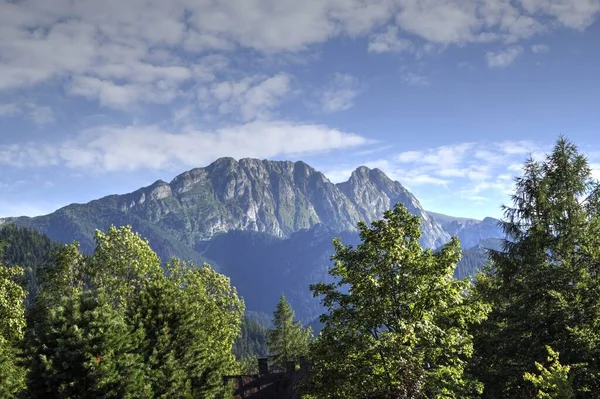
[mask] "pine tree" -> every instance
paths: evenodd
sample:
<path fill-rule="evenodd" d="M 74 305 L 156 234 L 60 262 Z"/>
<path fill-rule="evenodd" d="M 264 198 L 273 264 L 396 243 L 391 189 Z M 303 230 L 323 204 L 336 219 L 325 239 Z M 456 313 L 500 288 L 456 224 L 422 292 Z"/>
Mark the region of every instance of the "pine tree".
<path fill-rule="evenodd" d="M 488 308 L 484 304 L 470 300 L 467 294 L 469 282 L 453 279 L 453 273 L 460 256 L 460 246 L 455 238 L 437 253 L 422 249 L 420 243 L 419 217 L 410 215 L 405 206 L 397 204 L 393 211 L 385 212 L 383 219 L 372 222 L 370 227 L 362 221 L 358 226 L 362 243 L 356 247 L 344 246 L 338 239 L 334 241 L 335 252 L 330 273 L 338 282 L 330 284 L 318 284 L 312 287 L 315 295 L 323 296 L 322 301 L 328 312 L 320 317 L 324 327 L 311 350 L 311 377 L 305 391 L 319 398 L 455 398 L 474 397 L 482 387 L 465 373 L 465 364 L 473 353 L 472 338 L 467 327 L 484 319 Z"/>
<path fill-rule="evenodd" d="M 273 365 L 282 369 L 287 361 L 296 361 L 300 357 L 308 354 L 308 347 L 312 337 L 312 331 L 308 328 L 304 328 L 299 321 L 294 321 L 295 313 L 285 296 L 282 294 L 273 315 L 273 321 L 274 329 L 270 330 L 268 336 L 268 348 L 271 356 L 273 356 Z"/>
<path fill-rule="evenodd" d="M 530 159 L 524 164 L 523 176 L 516 179 L 516 188 L 512 207 L 505 207 L 504 229 L 508 237 L 503 250 L 490 252 L 491 265 L 478 276 L 477 291 L 478 296 L 493 305 L 493 310 L 487 321 L 475 330 L 477 355 L 471 368 L 485 384 L 485 398 L 531 398 L 535 393 L 531 385 L 523 380 L 523 373 L 535 371 L 533 362 L 542 362 L 546 356 L 546 345 L 558 350 L 566 364 L 584 364 L 573 370 L 573 385 L 578 397 L 589 397 L 600 390 L 600 289 L 597 271 L 600 264 L 600 205 L 598 184 L 592 177 L 586 158 L 578 153 L 576 146 L 561 137 L 551 152 L 542 163 Z"/>

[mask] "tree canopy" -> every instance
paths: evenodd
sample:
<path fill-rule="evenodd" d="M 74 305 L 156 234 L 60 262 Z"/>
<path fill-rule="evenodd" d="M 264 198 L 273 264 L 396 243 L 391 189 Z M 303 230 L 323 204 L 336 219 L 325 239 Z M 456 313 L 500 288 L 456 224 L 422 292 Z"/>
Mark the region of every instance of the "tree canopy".
<path fill-rule="evenodd" d="M 363 222 L 358 225 L 362 242 L 356 248 L 345 246 L 338 240 L 334 241 L 333 266 L 329 272 L 338 282 L 330 284 L 317 284 L 312 287 L 315 295 L 322 296 L 322 302 L 329 312 L 320 317 L 324 327 L 311 352 L 312 369 L 307 391 L 319 398 L 383 398 L 468 397 L 481 391 L 481 385 L 464 372 L 467 362 L 473 353 L 472 338 L 468 331 L 469 326 L 484 319 L 488 310 L 487 305 L 469 300 L 466 291 L 469 287 L 469 282 L 453 279 L 453 273 L 460 256 L 459 243 L 455 238 L 437 254 L 420 246 L 419 218 L 411 215 L 403 205 L 399 204 L 370 226 Z"/>
<path fill-rule="evenodd" d="M 494 398 L 533 397 L 535 390 L 534 386 L 523 379 L 524 373 L 535 372 L 534 362 L 542 363 L 546 357 L 546 346 L 560 352 L 562 361 L 579 367 L 572 368 L 574 389 L 578 397 L 595 397 L 600 390 L 600 287 L 597 273 L 600 262 L 600 191 L 585 157 L 579 153 L 576 146 L 564 138 L 560 138 L 551 153 L 539 162 L 529 158 L 523 168 L 523 175 L 516 179 L 513 206 L 504 206 L 505 214 L 503 226 L 508 238 L 502 250 L 490 252 L 491 264 L 478 277 L 476 285 L 478 297 L 492 305 L 493 309 L 487 321 L 475 329 L 476 356 L 473 363 L 473 370 L 485 384 L 485 397 Z"/>

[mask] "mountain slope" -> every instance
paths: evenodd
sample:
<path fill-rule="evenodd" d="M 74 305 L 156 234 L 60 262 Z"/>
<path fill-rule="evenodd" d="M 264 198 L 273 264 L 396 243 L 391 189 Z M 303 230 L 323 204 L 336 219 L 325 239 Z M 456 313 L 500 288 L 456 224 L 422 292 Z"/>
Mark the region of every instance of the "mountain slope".
<path fill-rule="evenodd" d="M 130 225 L 145 238 L 164 261 L 173 256 L 200 264 L 206 261 L 228 276 L 246 302 L 248 310 L 271 314 L 280 295 L 284 293 L 296 310 L 298 317 L 306 322 L 313 321 L 323 311 L 317 299 L 312 297 L 308 285 L 321 281 L 329 281 L 328 270 L 333 249 L 331 242 L 334 237 L 341 237 L 344 244 L 355 245 L 359 242 L 356 225 L 361 220 L 372 221 L 399 202 L 421 218 L 422 245 L 435 250 L 448 241 L 451 235 L 457 234 L 466 248 L 477 246 L 479 238 L 496 238 L 496 232 L 487 221 L 464 220 L 426 212 L 415 197 L 398 182 L 392 181 L 380 170 L 361 167 L 354 171 L 347 182 L 334 185 L 322 174 L 304 163 L 222 158 L 204 168 L 197 168 L 181 174 L 168 183 L 161 180 L 126 195 L 112 195 L 84 204 L 72 204 L 48 215 L 32 218 L 7 218 L 2 221 L 36 230 L 63 244 L 78 240 L 83 251 L 89 253 L 94 249 L 94 229 L 106 230 L 111 225 Z M 470 275 L 485 262 L 485 251 L 479 249 L 465 250 L 465 257 L 457 269 L 457 277 Z"/>
<path fill-rule="evenodd" d="M 371 221 L 398 202 L 402 202 L 423 219 L 423 245 L 433 248 L 445 243 L 449 237 L 439 224 L 430 218 L 413 195 L 399 183 L 391 180 L 380 171 L 362 167 L 356 170 L 348 182 L 336 185 L 332 183 L 321 173 L 302 162 L 263 161 L 252 159 L 235 160 L 231 158 L 221 158 L 205 168 L 194 169 L 177 176 L 169 183 L 159 181 L 126 195 L 112 195 L 84 204 L 72 204 L 46 216 L 8 219 L 18 225 L 33 228 L 60 242 L 80 241 L 82 249 L 87 252 L 93 249 L 93 236 L 96 228 L 104 230 L 111 224 L 119 225 L 130 224 L 150 241 L 163 258 L 176 255 L 195 261 L 202 259 L 193 249 L 197 244 L 220 234 L 235 230 L 256 231 L 284 239 L 297 232 L 323 223 L 334 231 L 355 231 L 357 222 L 361 220 Z"/>
<path fill-rule="evenodd" d="M 424 211 L 418 200 L 405 188 L 398 182 L 392 180 L 379 169 L 370 169 L 363 166 L 355 170 L 348 181 L 336 186 L 354 203 L 360 215 L 361 220 L 371 221 L 380 217 L 384 211 L 391 209 L 397 203 L 403 203 L 413 215 L 421 217 L 422 245 L 431 248 L 436 248 L 449 241 L 450 235 Z"/>
<path fill-rule="evenodd" d="M 427 212 L 429 216 L 435 220 L 450 236 L 457 236 L 459 239 L 463 248 L 470 248 L 476 246 L 483 241 L 492 238 L 504 238 L 505 236 L 499 224 L 500 220 L 489 217 L 479 220 L 467 218 L 459 218 L 432 212 Z"/>

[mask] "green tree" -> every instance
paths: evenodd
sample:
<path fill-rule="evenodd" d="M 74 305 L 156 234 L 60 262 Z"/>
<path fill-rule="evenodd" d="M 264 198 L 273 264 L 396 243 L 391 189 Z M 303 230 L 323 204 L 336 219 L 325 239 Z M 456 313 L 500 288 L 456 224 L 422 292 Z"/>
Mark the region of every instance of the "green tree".
<path fill-rule="evenodd" d="M 549 368 L 535 361 L 535 365 L 539 373 L 538 375 L 527 372 L 523 376 L 525 381 L 531 382 L 537 390 L 536 399 L 571 399 L 575 397 L 571 380 L 569 376 L 571 367 L 562 365 L 559 360 L 559 353 L 555 352 L 551 347 L 547 346 L 548 358 Z"/>
<path fill-rule="evenodd" d="M 283 368 L 286 361 L 295 361 L 300 357 L 308 354 L 308 347 L 312 337 L 312 330 L 309 328 L 304 328 L 300 321 L 294 321 L 295 313 L 285 296 L 281 295 L 280 299 L 274 312 L 272 322 L 275 329 L 269 330 L 268 337 L 268 347 L 270 355 L 273 356 L 273 363 L 275 367 Z"/>
<path fill-rule="evenodd" d="M 36 231 L 10 224 L 5 226 L 0 227 L 0 242 L 6 243 L 1 261 L 3 261 L 10 266 L 17 265 L 21 266 L 24 270 L 25 287 L 28 293 L 25 303 L 27 309 L 31 306 L 40 289 L 40 277 L 44 270 L 50 266 L 53 254 L 61 248 L 60 244 L 54 242 L 44 235 Z"/>
<path fill-rule="evenodd" d="M 120 312 L 113 308 L 103 290 L 95 290 L 76 291 L 72 296 L 61 296 L 37 324 L 35 341 L 36 345 L 31 362 L 27 398 L 145 398 L 152 397 L 151 387 L 145 375 L 145 368 L 140 355 L 136 353 L 140 339 L 134 335 Z"/>
<path fill-rule="evenodd" d="M 128 316 L 132 325 L 138 326 L 144 337 L 140 350 L 146 364 L 150 366 L 150 377 L 156 398 L 208 398 L 227 397 L 228 389 L 223 387 L 222 376 L 237 371 L 237 363 L 233 354 L 232 347 L 239 334 L 244 305 L 227 278 L 206 265 L 200 268 L 173 259 L 167 266 L 167 275 L 161 278 L 154 280 L 132 300 Z"/>
<path fill-rule="evenodd" d="M 512 207 L 505 206 L 504 229 L 508 237 L 503 250 L 490 252 L 491 264 L 477 277 L 476 292 L 479 297 L 493 305 L 493 310 L 486 321 L 475 329 L 476 355 L 471 368 L 485 384 L 485 398 L 529 398 L 535 395 L 533 388 L 523 380 L 524 373 L 533 371 L 534 362 L 542 362 L 546 355 L 546 345 L 558 350 L 566 364 L 582 364 L 573 371 L 573 386 L 578 397 L 594 397 L 600 390 L 600 283 L 597 272 L 600 265 L 600 207 L 598 183 L 593 179 L 586 158 L 578 153 L 576 146 L 561 137 L 550 154 L 542 161 L 529 160 L 525 163 L 522 176 L 517 178 Z"/>
<path fill-rule="evenodd" d="M 9 268 L 2 260 L 3 243 L 0 243 L 0 398 L 13 398 L 23 389 L 25 380 L 25 371 L 17 361 L 20 354 L 18 347 L 19 343 L 23 336 L 25 328 L 25 308 L 24 304 L 27 293 L 17 280 L 23 275 L 23 269 L 15 266 Z"/>
<path fill-rule="evenodd" d="M 26 344 L 30 366 L 29 387 L 31 397 L 132 397 L 187 398 L 226 397 L 229 392 L 222 384 L 222 375 L 230 373 L 237 365 L 231 348 L 239 333 L 244 305 L 229 280 L 206 265 L 200 268 L 174 259 L 163 268 L 158 258 L 146 241 L 128 227 L 111 227 L 106 234 L 96 232 L 96 251 L 88 258 L 81 254 L 76 243 L 64 247 L 57 253 L 53 266 L 44 276 L 43 288 L 30 312 Z"/>
<path fill-rule="evenodd" d="M 334 265 L 330 273 L 338 282 L 331 284 L 318 284 L 312 287 L 314 294 L 323 296 L 322 301 L 329 312 L 320 317 L 324 327 L 311 350 L 312 371 L 306 392 L 320 398 L 417 398 L 432 397 L 441 398 L 474 397 L 482 387 L 464 372 L 466 362 L 473 353 L 472 338 L 468 331 L 469 326 L 485 318 L 488 307 L 480 302 L 470 300 L 467 294 L 469 282 L 453 279 L 453 273 L 460 256 L 459 242 L 455 238 L 438 253 L 421 249 L 420 242 L 419 218 L 411 215 L 403 205 L 397 204 L 393 211 L 385 212 L 383 219 L 372 222 L 370 227 L 362 221 L 358 226 L 362 243 L 356 247 L 344 246 L 338 239 L 334 240 L 335 253 L 332 258 Z"/>

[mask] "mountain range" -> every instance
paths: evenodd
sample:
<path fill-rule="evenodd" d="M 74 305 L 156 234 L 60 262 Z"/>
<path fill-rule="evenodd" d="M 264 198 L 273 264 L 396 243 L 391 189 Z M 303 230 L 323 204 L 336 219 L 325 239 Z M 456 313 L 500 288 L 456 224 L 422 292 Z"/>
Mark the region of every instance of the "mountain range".
<path fill-rule="evenodd" d="M 303 162 L 221 158 L 206 167 L 193 169 L 177 176 L 169 183 L 161 180 L 125 195 L 112 195 L 83 204 L 71 204 L 45 216 L 0 219 L 0 225 L 9 223 L 36 230 L 61 243 L 79 241 L 84 252 L 93 252 L 95 229 L 105 230 L 111 225 L 129 225 L 149 240 L 150 244 L 164 261 L 173 256 L 198 263 L 208 262 L 229 277 L 245 300 L 248 310 L 271 313 L 281 292 L 286 294 L 302 320 L 310 321 L 320 313 L 320 307 L 308 289 L 309 284 L 328 279 L 327 271 L 332 250 L 331 239 L 340 236 L 345 244 L 359 243 L 356 225 L 361 220 L 369 222 L 382 216 L 383 212 L 400 202 L 421 219 L 421 245 L 436 250 L 455 235 L 461 240 L 468 263 L 458 264 L 457 277 L 469 275 L 486 260 L 482 245 L 494 246 L 494 240 L 503 236 L 497 220 L 492 218 L 481 220 L 458 218 L 425 211 L 418 200 L 400 183 L 391 179 L 378 169 L 358 167 L 346 182 L 333 184 L 325 175 Z"/>

